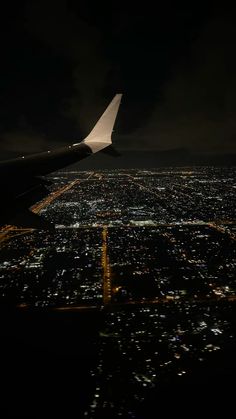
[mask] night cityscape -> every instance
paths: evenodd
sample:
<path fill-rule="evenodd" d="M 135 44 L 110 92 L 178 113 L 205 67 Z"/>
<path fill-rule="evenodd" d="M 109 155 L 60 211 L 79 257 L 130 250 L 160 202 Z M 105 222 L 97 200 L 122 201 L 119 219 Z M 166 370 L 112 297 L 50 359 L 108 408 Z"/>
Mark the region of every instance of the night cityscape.
<path fill-rule="evenodd" d="M 1 4 L 0 136 L 0 418 L 136 419 L 214 417 L 230 418 L 235 410 L 236 344 L 236 57 L 236 8 L 233 2 L 101 2 L 70 0 L 16 1 Z"/>
<path fill-rule="evenodd" d="M 87 365 L 89 379 L 86 392 L 86 401 L 80 411 L 81 417 L 93 418 L 108 417 L 143 418 L 146 400 L 151 405 L 155 405 L 154 400 L 160 398 L 165 385 L 179 387 L 179 380 L 186 380 L 202 368 L 206 370 L 215 358 L 225 357 L 226 349 L 232 354 L 235 347 L 236 255 L 235 192 L 236 168 L 187 167 L 177 168 L 85 172 L 77 171 L 60 171 L 49 176 L 51 193 L 48 197 L 33 206 L 32 211 L 39 214 L 52 225 L 51 229 L 39 230 L 6 226 L 1 232 L 0 298 L 2 307 L 15 309 L 20 313 L 41 313 L 45 311 L 51 315 L 78 315 L 77 322 L 86 328 L 87 318 L 93 325 L 93 332 L 89 342 L 97 355 Z"/>

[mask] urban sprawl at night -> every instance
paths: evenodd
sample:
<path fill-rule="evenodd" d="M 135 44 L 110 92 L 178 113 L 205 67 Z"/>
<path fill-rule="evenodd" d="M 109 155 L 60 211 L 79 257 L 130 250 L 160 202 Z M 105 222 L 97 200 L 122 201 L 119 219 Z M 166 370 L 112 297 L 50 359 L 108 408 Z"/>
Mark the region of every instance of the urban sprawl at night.
<path fill-rule="evenodd" d="M 39 230 L 6 226 L 1 230 L 0 298 L 2 305 L 22 311 L 46 310 L 56 312 L 89 313 L 100 318 L 92 343 L 96 348 L 96 358 L 90 368 L 90 388 L 87 405 L 84 409 L 84 417 L 91 418 L 118 416 L 130 418 L 139 417 L 137 413 L 145 400 L 152 392 L 171 380 L 180 380 L 207 363 L 235 341 L 234 323 L 236 292 L 235 268 L 236 264 L 236 172 L 235 168 L 188 167 L 145 170 L 103 170 L 94 172 L 60 171 L 49 176 L 51 193 L 46 199 L 36 204 L 31 210 L 52 224 L 52 228 Z"/>

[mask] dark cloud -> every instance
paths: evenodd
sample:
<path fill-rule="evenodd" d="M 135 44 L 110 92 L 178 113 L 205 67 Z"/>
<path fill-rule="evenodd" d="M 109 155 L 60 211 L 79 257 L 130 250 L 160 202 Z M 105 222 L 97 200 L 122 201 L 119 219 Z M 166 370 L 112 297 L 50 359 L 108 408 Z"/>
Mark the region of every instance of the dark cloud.
<path fill-rule="evenodd" d="M 103 96 L 111 65 L 105 56 L 101 31 L 95 26 L 78 17 L 75 12 L 70 11 L 67 0 L 59 0 L 49 1 L 43 0 L 39 2 L 30 2 L 28 6 L 28 29 L 32 34 L 55 50 L 66 58 L 72 61 L 74 65 L 72 74 L 74 89 L 74 94 L 70 97 L 65 98 L 65 107 L 62 112 L 68 117 L 73 118 L 76 122 L 79 129 L 85 132 L 91 128 L 91 124 L 95 119 L 104 106 Z"/>
<path fill-rule="evenodd" d="M 151 150 L 186 148 L 194 151 L 235 152 L 235 139 L 236 131 L 235 120 L 236 68 L 234 52 L 236 39 L 233 15 L 223 9 L 212 8 L 206 4 L 204 8 L 190 4 L 186 6 L 159 5 L 158 13 L 149 6 L 136 7 L 120 2 L 109 7 L 101 3 L 94 4 L 62 0 L 33 2 L 24 0 L 13 17 L 6 20 L 5 46 L 2 51 L 2 65 L 0 69 L 3 90 L 0 99 L 1 122 L 0 133 L 2 154 L 7 150 L 23 152 L 39 151 L 80 139 L 88 132 L 114 94 L 123 90 L 124 96 L 114 136 L 118 149 Z M 22 125 L 22 114 L 27 123 Z"/>
<path fill-rule="evenodd" d="M 32 153 L 45 150 L 47 147 L 48 143 L 46 139 L 39 135 L 34 132 L 28 132 L 10 131 L 2 135 L 1 148 L 3 152 L 7 151 L 19 154 Z"/>
<path fill-rule="evenodd" d="M 1 134 L 1 152 L 5 155 L 6 159 L 9 155 L 9 158 L 15 156 L 22 155 L 30 153 L 32 154 L 37 152 L 44 151 L 48 148 L 49 144 L 51 148 L 61 146 L 59 141 L 50 140 L 45 136 L 37 132 L 26 120 L 24 116 L 22 116 L 19 124 L 21 128 L 9 130 Z"/>
<path fill-rule="evenodd" d="M 29 152 L 50 148 L 57 144 L 67 143 L 82 138 L 92 126 L 98 116 L 107 104 L 107 100 L 104 96 L 104 91 L 110 68 L 110 62 L 106 59 L 103 49 L 103 43 L 102 34 L 96 26 L 85 21 L 69 8 L 68 2 L 64 0 L 50 1 L 43 0 L 39 2 L 25 1 L 14 20 L 8 18 L 5 31 L 6 45 L 5 57 L 3 56 L 4 65 L 0 69 L 1 77 L 5 91 L 0 100 L 1 121 L 0 134 L 1 149 L 3 157 L 6 150 L 10 151 Z M 23 118 L 28 120 L 26 128 L 19 121 Z"/>
<path fill-rule="evenodd" d="M 163 87 L 162 100 L 154 109 L 148 124 L 136 133 L 136 140 L 140 139 L 140 147 L 145 148 L 161 148 L 186 147 L 195 150 L 218 152 L 236 152 L 236 104 L 235 100 L 236 94 L 236 63 L 234 51 L 236 40 L 236 30 L 233 19 L 222 17 L 209 22 L 203 29 L 199 37 L 192 46 L 191 54 L 172 70 L 172 77 Z"/>

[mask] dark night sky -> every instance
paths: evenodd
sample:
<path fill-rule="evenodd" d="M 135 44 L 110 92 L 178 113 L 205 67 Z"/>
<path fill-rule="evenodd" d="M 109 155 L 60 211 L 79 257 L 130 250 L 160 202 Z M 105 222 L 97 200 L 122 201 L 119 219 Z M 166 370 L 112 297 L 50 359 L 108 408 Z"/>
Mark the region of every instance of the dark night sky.
<path fill-rule="evenodd" d="M 152 151 L 178 149 L 184 149 L 196 152 L 236 153 L 236 64 L 235 51 L 236 35 L 235 14 L 233 9 L 215 7 L 190 1 L 188 6 L 171 6 L 171 2 L 155 2 L 156 8 L 146 1 L 141 5 L 125 2 L 109 3 L 56 0 L 42 1 L 20 1 L 16 7 L 10 0 L 1 12 L 0 18 L 1 36 L 0 97 L 0 138 L 2 159 L 16 154 L 31 153 L 66 144 L 83 138 L 116 92 L 123 92 L 124 96 L 116 127 L 115 141 L 118 149 L 145 150 Z"/>

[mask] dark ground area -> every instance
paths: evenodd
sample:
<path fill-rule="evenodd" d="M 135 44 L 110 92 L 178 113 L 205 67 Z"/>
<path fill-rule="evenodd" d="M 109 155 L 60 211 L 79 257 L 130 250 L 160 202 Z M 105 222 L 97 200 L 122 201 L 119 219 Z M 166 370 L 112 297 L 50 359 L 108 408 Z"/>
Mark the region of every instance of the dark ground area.
<path fill-rule="evenodd" d="M 103 320 L 103 314 L 98 312 L 75 313 L 63 312 L 36 311 L 0 310 L 1 346 L 0 352 L 1 372 L 1 404 L 0 411 L 1 417 L 28 417 L 32 418 L 43 417 L 83 417 L 82 413 L 90 401 L 91 394 L 94 389 L 95 383 L 90 375 L 90 370 L 97 362 L 97 347 L 96 343 Z M 221 413 L 226 417 L 233 414 L 234 402 L 236 369 L 235 354 L 235 342 L 219 353 L 212 355 L 208 362 L 189 375 L 181 379 L 177 377 L 171 382 L 162 383 L 160 388 L 151 390 L 148 397 L 140 407 L 138 419 L 156 417 L 160 414 L 171 414 L 186 417 L 197 415 Z"/>
<path fill-rule="evenodd" d="M 83 411 L 88 402 L 93 384 L 90 375 L 90 369 L 96 361 L 96 348 L 94 344 L 99 328 L 99 315 L 89 314 L 36 312 L 32 313 L 15 311 L 10 312 L 2 311 L 1 316 L 1 393 L 0 417 L 7 417 L 59 417 L 81 417 Z"/>

